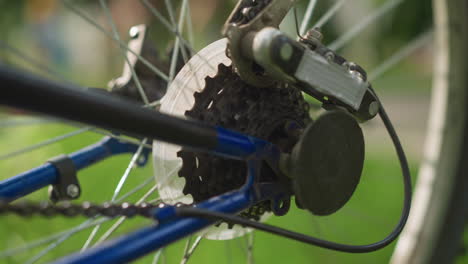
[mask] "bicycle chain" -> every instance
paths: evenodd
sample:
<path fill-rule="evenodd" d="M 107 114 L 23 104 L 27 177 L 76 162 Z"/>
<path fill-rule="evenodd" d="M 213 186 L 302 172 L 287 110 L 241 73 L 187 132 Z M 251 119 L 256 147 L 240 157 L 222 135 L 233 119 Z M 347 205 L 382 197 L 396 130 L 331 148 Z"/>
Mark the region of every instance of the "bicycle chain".
<path fill-rule="evenodd" d="M 142 203 L 138 205 L 127 203 L 118 204 L 106 203 L 98 205 L 88 202 L 84 202 L 80 204 L 73 204 L 69 202 L 63 202 L 57 205 L 46 202 L 39 203 L 26 201 L 13 204 L 5 203 L 0 203 L 0 215 L 9 213 L 24 217 L 30 217 L 35 215 L 39 215 L 45 217 L 52 217 L 59 216 L 71 217 L 84 216 L 89 218 L 93 218 L 97 216 L 103 216 L 113 218 L 122 216 L 130 218 L 137 216 L 152 218 L 154 209 L 163 208 L 170 205 L 163 203 L 155 203 L 157 204 Z M 186 204 L 178 203 L 173 206 L 179 207 L 182 206 L 190 206 Z"/>

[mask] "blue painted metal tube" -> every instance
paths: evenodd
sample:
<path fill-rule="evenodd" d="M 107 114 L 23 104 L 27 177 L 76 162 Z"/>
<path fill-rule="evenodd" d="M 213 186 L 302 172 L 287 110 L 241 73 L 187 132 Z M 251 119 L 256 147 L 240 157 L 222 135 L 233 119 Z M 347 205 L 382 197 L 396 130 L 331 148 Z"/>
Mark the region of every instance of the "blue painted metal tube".
<path fill-rule="evenodd" d="M 50 164 L 44 164 L 44 165 L 0 182 L 0 199 L 7 201 L 11 201 L 31 193 L 46 186 L 57 182 L 58 172 L 54 166 Z M 258 154 L 259 150 L 269 143 L 265 141 L 239 133 L 227 130 L 219 127 L 217 130 L 217 147 L 210 151 L 223 156 L 240 159 L 246 159 L 254 154 Z M 135 152 L 137 148 L 135 144 L 123 143 L 107 136 L 103 141 L 71 154 L 69 156 L 75 165 L 77 170 L 83 169 L 112 155 L 123 153 Z"/>
<path fill-rule="evenodd" d="M 217 127 L 217 145 L 213 152 L 225 156 L 232 158 L 245 159 L 251 156 L 256 153 L 270 143 L 266 141 L 240 133 L 225 129 L 221 127 Z"/>
<path fill-rule="evenodd" d="M 11 201 L 31 193 L 48 185 L 56 183 L 58 176 L 58 171 L 52 164 L 48 163 L 0 182 L 0 199 L 7 201 Z M 112 155 L 123 153 L 136 151 L 137 147 L 135 144 L 123 143 L 115 139 L 107 137 L 102 141 L 71 154 L 69 156 L 75 165 L 77 170 L 83 169 L 104 159 Z"/>
<path fill-rule="evenodd" d="M 160 223 L 156 226 L 141 229 L 131 234 L 109 242 L 101 246 L 90 249 L 82 253 L 77 253 L 57 261 L 55 264 L 70 264 L 74 263 L 101 264 L 127 263 L 145 255 L 207 227 L 213 223 L 209 220 L 198 218 L 181 218 L 176 216 L 175 207 L 171 206 L 155 210 L 154 217 Z M 254 161 L 249 161 L 249 168 L 247 182 L 242 188 L 236 191 L 218 196 L 196 205 L 196 207 L 224 213 L 235 214 L 253 205 L 258 199 L 252 189 L 258 164 Z"/>
<path fill-rule="evenodd" d="M 58 261 L 56 263 L 66 264 L 77 263 L 97 264 L 114 263 L 127 263 L 196 232 L 210 225 L 210 221 L 204 219 L 194 218 L 176 218 L 162 223 L 156 226 L 144 228 L 131 234 L 96 248 L 93 248 L 82 253 L 78 253 Z M 248 207 L 251 202 L 248 192 L 236 192 L 218 197 L 199 204 L 198 207 L 220 212 L 231 213 L 236 213 Z M 170 210 L 174 211 L 174 207 L 170 207 L 160 210 L 167 214 L 171 214 Z"/>
<path fill-rule="evenodd" d="M 4 201 L 12 201 L 23 196 L 33 192 L 39 189 L 52 183 L 56 180 L 57 171 L 55 167 L 50 164 L 44 164 L 44 165 L 10 178 L 0 182 L 0 198 Z"/>

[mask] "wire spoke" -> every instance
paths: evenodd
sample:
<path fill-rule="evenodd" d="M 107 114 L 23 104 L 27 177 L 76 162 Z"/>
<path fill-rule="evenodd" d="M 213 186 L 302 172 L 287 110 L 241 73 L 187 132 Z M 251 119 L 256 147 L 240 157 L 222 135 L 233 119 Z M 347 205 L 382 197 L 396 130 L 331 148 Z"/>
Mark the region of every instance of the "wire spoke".
<path fill-rule="evenodd" d="M 172 5 L 170 0 L 165 0 L 166 6 L 169 16 L 171 23 L 171 27 L 175 33 L 174 33 L 176 37 L 174 47 L 178 47 L 182 54 L 183 58 L 186 63 L 188 59 L 185 48 L 183 43 L 181 43 L 184 24 L 184 21 L 186 17 L 188 5 L 188 0 L 183 0 L 182 5 L 180 10 L 179 19 L 176 23 L 176 21 Z M 171 64 L 171 68 L 175 68 L 177 60 L 177 55 L 173 56 Z M 174 54 L 178 54 L 178 51 L 174 50 Z"/>
<path fill-rule="evenodd" d="M 333 6 L 324 14 L 314 26 L 314 28 L 320 28 L 324 26 L 338 11 L 344 4 L 347 0 L 337 0 Z"/>
<path fill-rule="evenodd" d="M 161 105 L 161 101 L 159 100 L 152 102 L 144 106 L 147 107 L 157 107 Z"/>
<path fill-rule="evenodd" d="M 170 20 L 172 25 L 170 26 L 173 28 L 175 28 L 176 24 L 175 21 L 175 17 L 173 12 L 173 8 L 171 2 L 171 0 L 164 0 L 167 12 L 168 12 Z M 177 31 L 180 33 L 181 33 L 181 31 Z"/>
<path fill-rule="evenodd" d="M 188 237 L 186 241 L 183 253 L 182 260 L 183 262 L 183 260 L 187 254 L 190 248 L 190 245 L 193 238 L 192 234 L 191 236 Z"/>
<path fill-rule="evenodd" d="M 182 33 L 184 29 L 184 22 L 188 21 L 189 13 L 190 12 L 189 5 L 189 0 L 183 0 L 179 16 L 178 31 L 178 32 Z M 177 40 L 179 41 L 179 45 L 178 45 L 182 55 L 182 57 L 185 63 L 187 63 L 189 59 L 189 57 L 183 43 L 182 44 L 180 35 L 182 34 L 177 34 Z M 191 23 L 190 23 L 186 26 L 190 29 L 188 30 L 194 30 L 189 28 L 190 26 L 191 28 Z M 189 45 L 193 45 L 193 41 L 189 41 Z"/>
<path fill-rule="evenodd" d="M 186 18 L 188 38 L 189 42 L 193 46 L 195 42 L 194 37 L 193 22 L 191 14 L 190 1 L 186 1 L 187 9 L 187 14 Z"/>
<path fill-rule="evenodd" d="M 21 247 L 6 250 L 0 253 L 0 258 L 10 257 L 16 254 L 38 247 L 42 245 L 53 241 L 54 240 L 59 239 L 67 235 L 73 235 L 73 234 L 106 222 L 113 220 L 105 217 L 100 219 L 94 220 L 96 219 L 89 219 L 85 221 L 79 225 L 73 228 L 52 235 L 48 237 L 37 240 L 29 243 Z M 115 201 L 120 202 L 126 199 L 146 186 L 154 181 L 154 177 L 149 177 L 142 183 L 123 195 Z"/>
<path fill-rule="evenodd" d="M 30 65 L 48 75 L 57 79 L 61 81 L 69 82 L 62 74 L 57 71 L 54 70 L 48 66 L 42 63 L 37 59 L 25 54 L 25 53 L 18 49 L 12 46 L 8 43 L 3 40 L 0 40 L 0 47 L 4 48 L 4 49 L 8 50 L 8 52 L 14 55 Z"/>
<path fill-rule="evenodd" d="M 252 232 L 247 235 L 246 243 L 247 257 L 247 263 L 250 264 L 254 264 L 253 250 L 254 238 L 254 232 Z"/>
<path fill-rule="evenodd" d="M 162 259 L 164 264 L 166 263 L 165 252 L 164 248 L 161 249 L 156 252 L 154 257 L 152 263 L 155 264 L 159 263 L 159 260 Z"/>
<path fill-rule="evenodd" d="M 120 217 L 117 222 L 113 224 L 98 240 L 95 244 L 95 245 L 99 245 L 100 244 L 109 238 L 124 222 L 124 221 L 128 219 L 127 217 Z M 143 196 L 139 201 L 137 201 L 136 205 L 140 205 L 148 199 L 148 197 L 157 191 L 157 185 L 155 185 L 148 191 Z M 157 203 L 158 201 L 160 202 L 162 200 L 158 200 Z"/>
<path fill-rule="evenodd" d="M 143 182 L 139 185 L 133 188 L 132 190 L 127 193 L 123 195 L 118 199 L 115 201 L 119 202 L 122 201 L 126 199 L 130 196 L 147 186 L 149 184 L 154 182 L 154 177 L 152 176 L 148 178 Z"/>
<path fill-rule="evenodd" d="M 0 123 L 0 128 L 7 128 L 25 126 L 43 125 L 44 124 L 58 123 L 59 121 L 55 119 L 41 118 L 9 118 L 11 119 L 1 120 Z"/>
<path fill-rule="evenodd" d="M 317 3 L 317 0 L 310 0 L 308 5 L 303 19 L 300 28 L 300 35 L 302 36 L 306 33 L 307 29 L 313 15 L 314 10 Z"/>
<path fill-rule="evenodd" d="M 8 249 L 0 253 L 0 259 L 9 257 L 40 246 L 47 243 L 51 242 L 56 239 L 58 239 L 66 235 L 75 233 L 92 227 L 96 225 L 104 223 L 112 220 L 107 218 L 103 218 L 93 222 L 93 220 L 88 220 L 77 226 L 68 230 L 62 231 L 58 233 L 52 235 L 29 243 L 23 246 L 11 249 Z"/>
<path fill-rule="evenodd" d="M 121 217 L 116 223 L 103 234 L 96 243 L 96 245 L 100 244 L 109 238 L 112 234 L 112 233 L 116 231 L 119 226 L 123 224 L 123 222 L 128 218 L 124 217 Z M 136 203 L 138 205 L 142 204 L 142 203 L 147 201 L 147 200 L 153 193 L 157 191 L 160 186 L 161 183 L 159 183 L 155 185 L 142 196 Z M 161 198 L 157 198 L 157 199 L 150 201 L 151 204 L 162 202 Z M 174 168 L 170 173 L 171 174 L 175 172 L 178 168 Z"/>
<path fill-rule="evenodd" d="M 89 127 L 85 127 L 80 129 L 60 136 L 32 145 L 16 151 L 11 152 L 6 154 L 0 155 L 0 161 L 3 160 L 15 157 L 19 155 L 33 151 L 50 145 L 61 141 L 72 137 L 78 135 L 82 134 L 91 130 L 93 128 Z"/>
<path fill-rule="evenodd" d="M 134 168 L 136 164 L 137 161 L 141 155 L 143 150 L 143 148 L 147 141 L 147 139 L 143 139 L 137 150 L 132 157 L 129 164 L 126 169 L 124 173 L 120 179 L 115 189 L 112 197 L 110 203 L 114 203 L 122 188 L 131 172 Z M 90 235 L 83 246 L 81 250 L 82 251 L 86 250 L 91 244 L 100 228 L 100 225 L 97 225 L 92 231 Z"/>
<path fill-rule="evenodd" d="M 70 229 L 70 231 L 66 232 L 58 238 L 54 237 L 54 242 L 50 244 L 43 250 L 34 256 L 30 259 L 29 259 L 27 263 L 33 263 L 37 261 L 51 251 L 57 247 L 64 242 L 73 235 L 80 231 L 87 229 L 85 228 L 81 229 L 81 228 L 76 229 L 74 228 L 75 229 Z M 87 223 L 92 222 L 92 220 L 88 220 L 83 223 L 80 226 Z M 104 222 L 100 222 L 96 225 L 100 225 Z M 90 225 L 89 227 L 96 226 L 94 225 Z M 106 219 L 110 221 L 112 219 Z M 44 242 L 46 243 L 50 242 L 49 240 L 48 242 Z"/>
<path fill-rule="evenodd" d="M 198 236 L 195 240 L 189 250 L 188 248 L 189 241 L 191 240 L 190 238 L 188 242 L 187 240 L 186 249 L 188 249 L 184 253 L 183 260 L 182 258 L 181 264 L 186 264 L 189 260 L 195 251 L 198 247 L 202 239 L 202 236 Z"/>
<path fill-rule="evenodd" d="M 127 44 L 122 41 L 115 38 L 112 33 L 111 33 L 106 30 L 100 25 L 95 21 L 83 12 L 77 8 L 67 0 L 62 0 L 65 6 L 78 16 L 80 17 L 92 25 L 98 30 L 113 40 L 122 48 L 136 56 L 142 63 L 150 69 L 157 75 L 164 80 L 168 82 L 168 76 L 140 55 L 135 52 L 128 47 Z"/>
<path fill-rule="evenodd" d="M 184 0 L 182 6 L 180 15 L 177 27 L 177 32 L 180 32 L 176 36 L 173 52 L 170 65 L 169 76 L 169 82 L 167 83 L 167 87 L 169 87 L 171 83 L 174 78 L 176 69 L 179 52 L 184 50 L 184 48 L 180 49 L 180 37 L 177 36 L 182 32 L 183 28 L 183 24 L 186 8 L 186 4 L 187 0 Z M 170 4 L 170 0 L 165 0 L 167 9 L 170 17 L 170 19 L 173 25 L 176 26 L 176 24 L 173 12 L 172 5 Z"/>
<path fill-rule="evenodd" d="M 431 30 L 422 34 L 417 38 L 401 49 L 395 53 L 389 58 L 387 59 L 372 71 L 369 75 L 369 79 L 371 82 L 377 79 L 397 64 L 404 59 L 411 55 L 411 54 L 431 41 L 433 37 L 433 31 Z"/>
<path fill-rule="evenodd" d="M 140 0 L 157 19 L 171 32 L 177 36 L 185 47 L 191 51 L 193 53 L 195 53 L 195 51 L 189 42 L 188 42 L 183 38 L 178 30 L 176 24 L 172 25 L 148 0 Z"/>
<path fill-rule="evenodd" d="M 188 12 L 188 0 L 183 0 L 179 16 L 179 20 L 177 25 L 178 31 L 180 33 L 182 33 L 184 28 L 184 22 Z M 188 56 L 186 50 L 181 42 L 181 38 L 179 33 L 177 35 L 176 40 L 175 47 L 179 47 L 178 49 L 181 53 L 185 63 L 188 61 Z M 177 60 L 178 53 L 175 53 L 172 59 L 171 66 L 171 73 L 174 78 L 177 64 L 178 58 Z"/>
<path fill-rule="evenodd" d="M 337 50 L 343 47 L 356 36 L 370 25 L 382 17 L 389 12 L 393 10 L 405 1 L 403 0 L 387 0 L 387 2 L 367 16 L 360 22 L 353 27 L 339 38 L 329 45 L 329 48 L 333 50 Z"/>
<path fill-rule="evenodd" d="M 117 222 L 104 233 L 98 240 L 95 245 L 99 245 L 100 244 L 109 238 L 117 229 L 119 227 L 124 223 L 124 221 L 128 219 L 129 218 L 124 217 L 120 217 Z M 158 183 L 145 193 L 136 203 L 136 205 L 140 205 L 144 202 L 146 202 L 149 197 L 150 196 L 157 191 L 160 186 L 161 183 Z M 148 202 L 152 204 L 161 202 L 163 201 L 159 198 L 150 201 Z M 174 168 L 170 173 L 171 174 L 175 172 L 178 168 Z"/>
<path fill-rule="evenodd" d="M 97 234 L 97 233 L 99 230 L 101 225 L 96 225 L 98 226 L 95 226 L 86 240 L 81 249 L 80 252 L 84 252 L 87 248 L 88 249 L 94 239 Z"/>
<path fill-rule="evenodd" d="M 145 105 L 149 104 L 149 101 L 147 96 L 141 84 L 140 80 L 137 75 L 128 58 L 126 50 L 121 47 L 120 48 L 120 49 L 127 64 L 131 72 L 131 74 L 132 78 L 135 83 L 139 93 Z M 106 1 L 108 0 L 99 0 L 101 6 L 104 11 L 105 14 L 109 24 L 111 27 L 114 38 L 119 42 L 123 41 L 122 40 L 118 32 L 110 11 L 108 7 Z"/>
<path fill-rule="evenodd" d="M 147 139 L 143 139 L 137 150 L 133 156 L 126 170 L 120 180 L 114 192 L 111 202 L 114 202 L 119 194 L 128 177 L 135 166 L 142 153 L 145 143 L 146 145 Z"/>
<path fill-rule="evenodd" d="M 196 52 L 193 48 L 180 34 L 176 28 L 171 27 L 171 24 L 163 17 L 161 13 L 148 2 L 148 0 L 140 0 L 153 14 L 155 16 L 161 21 L 163 21 L 163 23 L 167 28 L 170 31 L 177 35 L 185 47 L 190 50 L 191 54 L 198 57 L 199 58 L 204 61 L 205 61 L 207 66 L 214 70 L 216 70 L 209 62 L 207 59 L 201 56 Z M 185 52 L 185 49 L 182 49 L 182 52 Z M 188 0 L 187 3 L 188 5 Z"/>
<path fill-rule="evenodd" d="M 141 141 L 137 139 L 130 138 L 114 134 L 113 133 L 106 130 L 100 129 L 101 128 L 90 127 L 89 133 L 90 132 L 110 137 L 125 143 L 128 143 L 132 144 L 137 145 L 141 144 Z M 69 125 L 75 127 L 81 128 L 82 126 L 79 124 L 74 123 L 69 121 L 62 121 L 64 124 Z M 152 148 L 152 146 L 148 144 L 143 145 L 147 148 Z M 156 101 L 153 105 L 158 105 Z M 151 104 L 147 106 L 151 106 Z"/>
<path fill-rule="evenodd" d="M 148 0 L 140 0 L 150 11 L 155 16 L 161 21 L 163 22 L 163 23 L 168 29 L 170 31 L 177 35 L 184 46 L 190 50 L 190 52 L 202 60 L 205 61 L 207 66 L 214 70 L 216 70 L 209 62 L 206 58 L 205 58 L 199 55 L 201 54 L 195 52 L 195 51 L 187 41 L 181 36 L 179 30 L 178 32 L 177 28 L 171 26 L 170 22 L 167 21 L 161 13 L 148 2 Z M 185 48 L 181 50 L 184 52 Z"/>
<path fill-rule="evenodd" d="M 35 150 L 45 147 L 64 140 L 87 132 L 92 132 L 112 137 L 119 140 L 123 142 L 130 143 L 137 145 L 141 143 L 131 139 L 130 139 L 119 136 L 117 136 L 107 132 L 97 130 L 96 128 L 90 127 L 84 127 L 75 131 L 59 136 L 44 141 L 12 152 L 6 154 L 0 155 L 0 161 L 15 157 Z M 152 148 L 152 146 L 145 143 L 143 147 Z"/>
<path fill-rule="evenodd" d="M 136 139 L 128 138 L 121 136 L 116 135 L 109 132 L 103 131 L 94 128 L 89 131 L 91 132 L 102 135 L 111 137 L 125 143 L 131 143 L 129 144 L 139 145 L 140 143 L 141 142 Z M 151 148 L 153 147 L 151 145 L 147 144 L 145 144 L 144 147 L 152 149 Z"/>

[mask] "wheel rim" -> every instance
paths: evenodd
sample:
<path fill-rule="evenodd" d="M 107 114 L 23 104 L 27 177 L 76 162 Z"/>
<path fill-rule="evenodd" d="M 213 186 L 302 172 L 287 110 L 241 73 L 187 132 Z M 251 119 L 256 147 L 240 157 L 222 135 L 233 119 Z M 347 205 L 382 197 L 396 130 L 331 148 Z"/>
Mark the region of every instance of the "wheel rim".
<path fill-rule="evenodd" d="M 436 44 L 435 70 L 429 127 L 425 145 L 425 152 L 414 194 L 413 209 L 407 226 L 400 238 L 391 263 L 422 263 L 453 262 L 460 242 L 461 234 L 451 234 L 451 238 L 445 241 L 445 249 L 441 249 L 438 241 L 442 241 L 445 232 L 449 232 L 450 228 L 445 225 L 452 225 L 446 217 L 450 214 L 450 207 L 456 186 L 463 183 L 459 178 L 464 171 L 460 171 L 464 149 L 460 139 L 464 138 L 466 127 L 465 107 L 467 95 L 465 87 L 467 82 L 466 75 L 463 71 L 467 67 L 463 59 L 464 47 L 467 42 L 467 22 L 465 18 L 463 6 L 467 4 L 462 1 L 444 1 L 434 0 Z M 463 231 L 463 211 L 458 216 L 461 221 L 455 229 Z"/>
<path fill-rule="evenodd" d="M 344 1 L 338 1 L 337 4 L 338 7 L 344 3 Z M 310 9 L 308 10 L 313 10 L 313 7 L 314 5 L 312 4 L 308 6 L 311 7 L 312 5 L 312 8 L 308 8 Z M 310 1 L 311 3 L 316 2 L 314 1 Z M 334 10 L 332 9 L 334 8 L 330 9 L 330 10 Z M 319 23 L 323 23 L 325 22 L 321 22 Z M 248 244 L 248 245 L 252 245 L 250 244 L 252 243 Z M 174 72 L 173 74 L 175 74 Z M 129 167 L 131 167 L 130 165 Z M 249 254 L 251 254 L 250 252 Z"/>

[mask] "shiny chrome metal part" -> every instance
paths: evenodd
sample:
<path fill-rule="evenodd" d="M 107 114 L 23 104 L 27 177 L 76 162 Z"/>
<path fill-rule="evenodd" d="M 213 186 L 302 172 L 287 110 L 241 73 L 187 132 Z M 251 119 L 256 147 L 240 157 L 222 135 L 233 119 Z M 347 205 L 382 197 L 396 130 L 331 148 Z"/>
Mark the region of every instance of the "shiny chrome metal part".
<path fill-rule="evenodd" d="M 325 47 L 316 43 L 300 43 L 288 37 L 276 28 L 267 27 L 245 38 L 243 47 L 245 55 L 263 68 L 266 76 L 276 80 L 288 82 L 326 104 L 344 107 L 361 120 L 369 120 L 377 114 L 379 108 L 373 96 L 368 90 L 370 85 L 366 78 L 366 73 L 356 64 L 346 60 Z"/>
<path fill-rule="evenodd" d="M 365 93 L 369 84 L 365 81 L 357 74 L 350 70 L 345 66 L 339 65 L 331 61 L 312 51 L 306 49 L 297 67 L 294 77 L 297 81 L 306 85 L 312 87 L 322 94 L 336 98 L 350 106 L 355 110 L 359 109 Z"/>
<path fill-rule="evenodd" d="M 295 2 L 295 0 L 259 0 L 257 1 L 239 1 L 236 7 L 231 14 L 224 26 L 223 32 L 224 36 L 228 38 L 229 42 L 227 51 L 229 56 L 233 61 L 233 65 L 243 80 L 252 85 L 259 87 L 271 85 L 272 81 L 270 77 L 265 75 L 262 70 L 255 66 L 255 62 L 244 52 L 250 50 L 243 47 L 255 33 L 266 27 L 273 27 L 277 28 Z"/>

